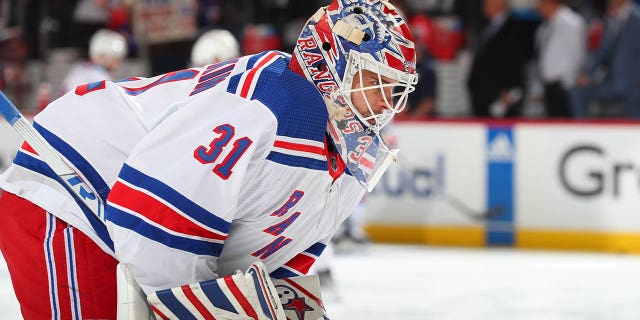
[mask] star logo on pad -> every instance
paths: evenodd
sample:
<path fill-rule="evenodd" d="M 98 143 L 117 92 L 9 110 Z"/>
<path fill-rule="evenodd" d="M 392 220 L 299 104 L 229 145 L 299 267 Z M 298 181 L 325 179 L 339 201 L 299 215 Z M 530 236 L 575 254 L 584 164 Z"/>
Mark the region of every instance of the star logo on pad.
<path fill-rule="evenodd" d="M 310 306 L 305 303 L 305 298 L 296 297 L 292 299 L 287 303 L 282 306 L 286 310 L 294 310 L 296 313 L 299 319 L 304 319 L 304 312 L 307 311 L 312 311 L 314 310 Z"/>

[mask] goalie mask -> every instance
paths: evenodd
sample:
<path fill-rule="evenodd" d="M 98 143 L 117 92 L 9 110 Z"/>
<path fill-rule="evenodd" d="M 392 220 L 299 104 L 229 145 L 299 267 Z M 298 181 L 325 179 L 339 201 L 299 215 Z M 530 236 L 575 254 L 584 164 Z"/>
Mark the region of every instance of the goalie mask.
<path fill-rule="evenodd" d="M 348 169 L 370 192 L 399 150 L 389 150 L 380 135 L 381 129 L 406 106 L 408 94 L 414 90 L 418 79 L 415 70 L 415 50 L 412 36 L 406 22 L 387 0 L 334 0 L 332 4 L 319 10 L 308 20 L 301 33 L 292 57 L 292 65 L 300 68 L 308 80 L 314 83 L 324 97 L 329 113 L 328 131 Z"/>

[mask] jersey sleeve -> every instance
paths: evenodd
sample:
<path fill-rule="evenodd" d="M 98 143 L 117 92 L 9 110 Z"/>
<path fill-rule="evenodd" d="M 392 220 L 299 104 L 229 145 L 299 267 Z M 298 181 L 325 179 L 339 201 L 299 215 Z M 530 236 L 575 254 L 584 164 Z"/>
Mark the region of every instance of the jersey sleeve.
<path fill-rule="evenodd" d="M 259 102 L 246 100 L 230 94 L 212 92 L 193 100 L 153 129 L 134 149 L 122 168 L 109 196 L 105 214 L 110 235 L 113 239 L 116 255 L 120 262 L 128 265 L 137 281 L 147 293 L 218 277 L 216 262 L 222 251 L 230 230 L 232 220 L 237 217 L 238 198 L 243 187 L 260 169 L 273 144 L 277 125 L 274 115 Z"/>

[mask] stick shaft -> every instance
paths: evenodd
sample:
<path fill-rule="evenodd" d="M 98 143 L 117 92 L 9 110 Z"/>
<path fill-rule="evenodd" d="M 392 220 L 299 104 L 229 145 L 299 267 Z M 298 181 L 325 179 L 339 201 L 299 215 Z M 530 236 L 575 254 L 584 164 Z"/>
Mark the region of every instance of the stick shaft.
<path fill-rule="evenodd" d="M 104 221 L 103 212 L 103 203 L 97 195 L 87 183 L 83 179 L 55 150 L 33 126 L 7 97 L 3 92 L 0 92 L 0 113 L 10 124 L 23 139 L 37 152 L 40 157 L 54 172 L 64 183 L 71 194 L 87 206 L 88 209 L 101 220 Z"/>

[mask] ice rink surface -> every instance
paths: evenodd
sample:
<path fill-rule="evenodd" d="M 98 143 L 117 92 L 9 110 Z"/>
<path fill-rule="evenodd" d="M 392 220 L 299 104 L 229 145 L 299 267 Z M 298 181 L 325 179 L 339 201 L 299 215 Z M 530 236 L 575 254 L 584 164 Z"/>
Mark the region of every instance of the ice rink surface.
<path fill-rule="evenodd" d="M 405 320 L 424 319 L 447 320 L 590 320 L 600 319 L 613 320 L 640 320 L 640 256 L 606 254 L 529 251 L 502 249 L 460 249 L 420 246 L 370 245 L 366 250 L 347 255 L 336 255 L 332 265 L 335 284 L 324 291 L 324 300 L 332 320 L 360 319 L 381 320 Z M 12 293 L 6 266 L 0 259 L 0 319 L 21 319 L 15 298 Z"/>

